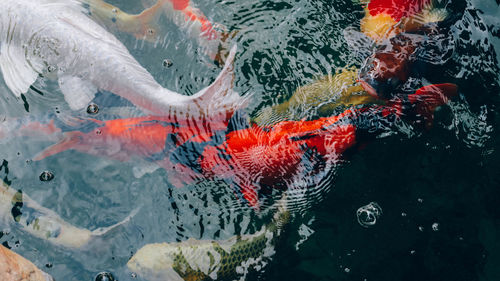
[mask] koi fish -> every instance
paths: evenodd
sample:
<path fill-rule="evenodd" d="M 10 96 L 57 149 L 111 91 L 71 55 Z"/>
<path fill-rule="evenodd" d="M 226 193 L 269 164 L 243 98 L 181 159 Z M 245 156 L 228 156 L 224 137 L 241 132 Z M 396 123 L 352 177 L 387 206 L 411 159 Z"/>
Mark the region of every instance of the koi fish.
<path fill-rule="evenodd" d="M 158 25 L 158 19 L 162 12 L 162 6 L 165 1 L 163 0 L 158 0 L 155 4 L 141 12 L 140 14 L 130 14 L 123 11 L 119 8 L 102 0 L 78 0 L 80 1 L 88 6 L 89 14 L 92 18 L 96 19 L 107 27 L 113 27 L 120 31 L 134 35 L 138 39 L 153 42 L 157 41 L 159 37 L 159 33 L 160 29 Z"/>
<path fill-rule="evenodd" d="M 310 112 L 315 109 L 322 116 L 326 116 L 331 115 L 334 110 L 340 106 L 346 107 L 378 102 L 377 100 L 364 92 L 364 88 L 357 82 L 358 78 L 358 71 L 355 69 L 345 69 L 334 75 L 329 75 L 317 80 L 312 83 L 298 88 L 288 100 L 280 104 L 265 108 L 258 113 L 256 117 L 252 121 L 259 125 L 267 125 L 286 120 L 292 120 L 303 119 L 304 117 L 301 113 L 306 112 Z"/>
<path fill-rule="evenodd" d="M 232 34 L 228 33 L 222 25 L 212 23 L 200 10 L 193 6 L 191 0 L 160 0 L 164 15 L 187 33 L 190 37 L 194 38 L 203 49 L 203 50 L 210 58 L 219 62 L 223 62 L 221 51 L 225 42 Z M 143 4 L 147 6 L 153 5 L 155 0 L 142 0 Z"/>
<path fill-rule="evenodd" d="M 213 280 L 243 280 L 250 269 L 260 266 L 264 266 L 266 262 L 275 252 L 275 248 L 284 226 L 288 223 L 290 215 L 286 208 L 279 208 L 272 221 L 258 232 L 248 235 L 238 235 L 222 241 L 214 240 L 197 240 L 192 238 L 186 241 L 175 243 L 158 243 L 146 245 L 137 251 L 127 264 L 129 270 L 148 280 L 155 281 L 171 280 L 176 281 L 188 280 L 192 281 Z"/>
<path fill-rule="evenodd" d="M 75 110 L 85 107 L 98 90 L 105 90 L 123 97 L 145 111 L 160 115 L 183 115 L 192 117 L 223 113 L 235 107 L 241 100 L 240 96 L 231 89 L 232 73 L 232 64 L 236 50 L 236 46 L 231 50 L 224 68 L 213 84 L 191 96 L 182 95 L 164 88 L 154 80 L 150 73 L 133 58 L 124 45 L 102 27 L 85 15 L 85 10 L 78 1 L 68 0 L 22 0 L 16 1 L 0 0 L 1 9 L 0 14 L 0 69 L 7 87 L 17 96 L 27 92 L 30 86 L 40 74 L 54 76 L 58 79 L 59 87 L 70 107 Z"/>
<path fill-rule="evenodd" d="M 71 149 L 99 156 L 103 156 L 124 161 L 136 156 L 156 163 L 167 171 L 169 178 L 174 185 L 180 186 L 204 179 L 221 179 L 227 181 L 235 187 L 235 194 L 256 209 L 260 209 L 259 194 L 269 188 L 286 188 L 292 184 L 295 176 L 302 174 L 306 168 L 303 164 L 307 162 L 307 167 L 329 163 L 336 163 L 344 152 L 369 136 L 375 136 L 390 129 L 396 119 L 405 118 L 415 123 L 430 126 L 435 108 L 446 103 L 448 99 L 457 93 L 457 87 L 453 84 L 437 84 L 423 87 L 407 97 L 385 101 L 385 105 L 369 106 L 359 109 L 351 108 L 336 116 L 324 117 L 309 121 L 282 121 L 270 126 L 248 126 L 248 120 L 237 113 L 227 119 L 194 121 L 152 116 L 104 121 L 93 121 L 96 127 L 86 132 L 76 131 L 65 132 L 63 140 L 43 151 L 33 159 L 37 161 L 65 150 Z"/>
<path fill-rule="evenodd" d="M 121 222 L 109 227 L 99 228 L 93 231 L 71 225 L 54 212 L 42 206 L 21 191 L 13 188 L 9 186 L 0 179 L 0 222 L 14 222 L 23 230 L 38 238 L 44 239 L 53 244 L 71 248 L 79 248 L 85 245 L 94 238 L 104 235 L 113 229 L 128 222 L 135 214 L 138 210 L 135 210 L 126 218 Z"/>
<path fill-rule="evenodd" d="M 365 16 L 361 21 L 361 31 L 376 42 L 382 41 L 402 32 L 411 31 L 416 29 L 428 23 L 443 21 L 447 16 L 445 9 L 438 9 L 433 6 L 433 0 L 369 0 L 365 8 Z"/>
<path fill-rule="evenodd" d="M 55 281 L 50 275 L 46 273 L 41 270 L 31 262 L 20 255 L 8 249 L 2 245 L 0 245 L 0 279 L 6 281 L 27 281 L 25 280 L 34 281 Z"/>
<path fill-rule="evenodd" d="M 417 58 L 417 51 L 421 44 L 427 37 L 417 34 L 401 33 L 387 40 L 386 44 L 379 46 L 371 56 L 367 58 L 360 72 L 359 81 L 366 92 L 373 97 L 384 98 L 390 98 L 390 95 L 396 87 L 407 81 L 411 73 L 413 64 Z"/>

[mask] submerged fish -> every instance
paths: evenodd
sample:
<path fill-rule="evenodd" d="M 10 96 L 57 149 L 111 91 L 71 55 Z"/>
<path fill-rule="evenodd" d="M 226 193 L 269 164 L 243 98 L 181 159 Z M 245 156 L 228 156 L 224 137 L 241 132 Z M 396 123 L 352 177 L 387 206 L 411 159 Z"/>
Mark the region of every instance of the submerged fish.
<path fill-rule="evenodd" d="M 107 27 L 113 27 L 122 32 L 125 32 L 133 35 L 138 39 L 146 40 L 152 42 L 158 41 L 160 29 L 158 25 L 159 16 L 161 15 L 163 11 L 162 7 L 166 0 L 158 0 L 155 4 L 141 12 L 140 14 L 130 14 L 123 11 L 119 8 L 102 0 L 77 0 L 87 5 L 88 5 L 89 15 L 100 22 Z"/>
<path fill-rule="evenodd" d="M 359 81 L 366 92 L 372 96 L 382 98 L 389 98 L 396 88 L 408 80 L 413 69 L 412 66 L 417 58 L 417 51 L 426 38 L 425 36 L 416 34 L 401 33 L 387 40 L 385 44 L 379 46 L 365 62 L 360 72 Z"/>
<path fill-rule="evenodd" d="M 198 44 L 203 48 L 205 53 L 215 60 L 222 61 L 220 50 L 223 46 L 222 45 L 231 34 L 224 29 L 222 25 L 213 23 L 198 9 L 192 5 L 192 1 L 188 0 L 159 0 L 158 3 L 160 3 L 165 16 L 186 32 L 189 36 L 197 40 Z M 155 0 L 142 0 L 146 7 L 153 5 Z"/>
<path fill-rule="evenodd" d="M 231 90 L 232 72 L 232 65 L 236 49 L 233 48 L 221 73 L 213 84 L 192 96 L 181 95 L 164 88 L 133 58 L 124 45 L 111 34 L 84 14 L 85 10 L 77 0 L 0 0 L 0 68 L 7 86 L 17 96 L 25 93 L 40 74 L 55 76 L 58 80 L 60 88 L 66 100 L 72 109 L 80 109 L 86 106 L 98 90 L 105 90 L 126 98 L 135 105 L 149 112 L 160 115 L 195 117 L 202 115 L 218 114 L 230 110 L 241 101 L 240 96 Z"/>
<path fill-rule="evenodd" d="M 283 121 L 270 126 L 248 126 L 248 119 L 240 117 L 238 113 L 229 118 L 195 121 L 153 116 L 103 121 L 92 121 L 95 127 L 85 132 L 77 131 L 65 132 L 63 140 L 40 153 L 34 160 L 39 160 L 65 150 L 72 149 L 99 156 L 108 157 L 120 160 L 127 160 L 134 156 L 144 158 L 158 164 L 166 170 L 172 183 L 177 186 L 203 179 L 221 179 L 229 182 L 237 190 L 236 194 L 245 200 L 257 210 L 260 206 L 258 194 L 272 188 L 280 188 L 285 189 L 294 182 L 294 177 L 310 173 L 317 173 L 317 169 L 309 169 L 338 161 L 343 152 L 360 142 L 393 129 L 394 121 L 402 118 L 428 126 L 432 123 L 432 117 L 435 107 L 442 105 L 458 91 L 454 84 L 440 84 L 423 87 L 413 94 L 401 98 L 397 97 L 385 102 L 385 105 L 363 107 L 359 109 L 349 109 L 339 115 L 308 121 Z"/>
<path fill-rule="evenodd" d="M 378 42 L 402 32 L 415 30 L 428 23 L 443 21 L 447 16 L 446 10 L 440 9 L 434 7 L 434 0 L 369 0 L 365 9 L 365 16 L 360 23 L 362 32 L 374 40 Z"/>
<path fill-rule="evenodd" d="M 112 226 L 104 228 L 99 228 L 93 231 L 71 225 L 53 211 L 43 207 L 21 191 L 13 188 L 9 186 L 0 179 L 0 222 L 14 222 L 23 230 L 38 238 L 44 239 L 56 245 L 73 248 L 78 248 L 84 246 L 93 238 L 104 235 L 111 230 L 129 221 L 136 211 L 132 212 L 132 214 L 122 221 Z"/>
<path fill-rule="evenodd" d="M 299 87 L 288 100 L 280 104 L 265 108 L 259 112 L 257 116 L 252 121 L 259 125 L 267 125 L 286 120 L 299 120 L 304 118 L 303 113 L 314 111 L 323 116 L 331 115 L 335 109 L 341 106 L 349 107 L 363 104 L 374 103 L 378 100 L 365 93 L 363 87 L 357 82 L 358 78 L 358 71 L 355 69 L 345 69 L 332 76 L 329 75 L 304 86 Z"/>
<path fill-rule="evenodd" d="M 41 270 L 31 262 L 26 259 L 18 254 L 8 249 L 2 245 L 0 245 L 0 280 L 7 281 L 51 281 L 55 280 L 49 275 Z"/>
<path fill-rule="evenodd" d="M 273 221 L 254 234 L 234 236 L 226 240 L 197 240 L 192 238 L 186 241 L 175 243 L 159 243 L 146 245 L 137 251 L 127 264 L 129 270 L 150 281 L 178 281 L 187 280 L 191 281 L 214 280 L 236 280 L 244 278 L 249 270 L 264 266 L 275 252 L 275 248 L 284 226 L 288 223 L 290 214 L 285 208 L 279 208 L 275 215 Z"/>

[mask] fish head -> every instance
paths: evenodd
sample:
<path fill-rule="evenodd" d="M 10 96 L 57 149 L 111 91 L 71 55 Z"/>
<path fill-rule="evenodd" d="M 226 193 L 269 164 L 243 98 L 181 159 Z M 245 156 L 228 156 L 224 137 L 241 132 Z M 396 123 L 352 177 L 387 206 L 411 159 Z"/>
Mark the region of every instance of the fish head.
<path fill-rule="evenodd" d="M 359 77 L 359 81 L 367 93 L 375 97 L 385 99 L 389 99 L 394 91 L 409 79 L 411 72 L 411 67 L 416 58 L 415 54 L 418 47 L 423 38 L 419 36 L 411 34 L 402 33 L 384 42 L 371 56 L 367 58 L 363 66 L 360 71 Z"/>

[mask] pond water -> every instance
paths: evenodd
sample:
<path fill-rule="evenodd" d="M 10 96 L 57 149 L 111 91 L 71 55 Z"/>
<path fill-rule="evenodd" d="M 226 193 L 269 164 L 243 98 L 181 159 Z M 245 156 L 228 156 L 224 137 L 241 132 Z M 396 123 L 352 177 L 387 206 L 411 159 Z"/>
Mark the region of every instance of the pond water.
<path fill-rule="evenodd" d="M 500 234 L 500 137 L 499 130 L 500 80 L 500 3 L 496 0 L 452 0 L 437 2 L 449 11 L 439 48 L 447 52 L 434 64 L 426 65 L 418 82 L 435 83 L 456 83 L 459 88 L 459 96 L 437 112 L 432 129 L 419 131 L 406 127 L 351 151 L 343 159 L 308 182 L 309 189 L 295 188 L 288 192 L 291 217 L 273 248 L 274 253 L 245 276 L 249 280 L 500 280 L 500 245 L 497 241 Z M 129 221 L 78 249 L 55 245 L 32 235 L 11 220 L 0 224 L 0 242 L 26 257 L 57 280 L 93 280 L 99 272 L 109 271 L 119 280 L 149 280 L 130 271 L 125 264 L 145 244 L 196 240 L 226 240 L 238 234 L 253 234 L 271 221 L 276 208 L 265 208 L 257 212 L 235 196 L 231 187 L 216 181 L 208 181 L 176 189 L 165 171 L 142 159 L 122 162 L 69 150 L 39 161 L 32 161 L 33 156 L 54 142 L 43 138 L 19 137 L 0 139 L 0 177 L 43 206 L 55 212 L 70 224 L 91 230 L 112 225 L 133 214 Z M 234 90 L 252 97 L 245 111 L 253 118 L 267 106 L 278 104 L 288 99 L 297 88 L 346 67 L 361 67 L 363 62 L 359 54 L 346 43 L 343 31 L 349 27 L 358 28 L 364 13 L 361 4 L 350 0 L 231 1 L 201 0 L 194 3 L 209 19 L 237 32 L 231 42 L 238 45 L 235 67 Z M 214 81 L 221 69 L 199 49 L 198 42 L 169 20 L 161 18 L 160 22 L 162 41 L 156 44 L 136 39 L 129 34 L 110 29 L 162 86 L 183 94 L 194 94 Z M 56 82 L 40 78 L 22 98 L 16 99 L 0 77 L 0 117 L 37 120 L 62 119 L 78 116 L 88 118 L 86 110 L 72 111 L 63 99 Z M 103 120 L 110 116 L 137 116 L 141 113 L 125 101 L 104 91 L 93 102 L 99 106 L 99 113 L 90 117 Z M 108 1 L 129 13 L 139 13 L 144 7 L 139 0 Z M 312 110 L 297 113 L 296 119 L 316 119 L 320 113 Z M 365 213 L 376 208 L 376 221 L 362 226 L 357 219 L 374 220 Z M 41 181 L 40 176 L 46 170 L 54 174 L 54 180 Z M 283 192 L 275 191 L 269 205 L 278 200 Z M 364 211 L 365 218 L 356 216 Z"/>

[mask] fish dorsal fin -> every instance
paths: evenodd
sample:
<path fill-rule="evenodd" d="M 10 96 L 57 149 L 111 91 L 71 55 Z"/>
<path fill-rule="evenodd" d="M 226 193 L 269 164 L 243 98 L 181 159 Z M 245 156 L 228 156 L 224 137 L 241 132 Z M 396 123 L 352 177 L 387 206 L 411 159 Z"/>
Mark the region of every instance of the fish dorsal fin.
<path fill-rule="evenodd" d="M 75 132 L 68 132 L 64 134 L 64 138 L 59 142 L 47 148 L 38 154 L 32 159 L 35 161 L 39 161 L 45 158 L 59 153 L 68 150 L 75 148 L 80 142 L 82 133 L 77 131 L 73 131 Z"/>
<path fill-rule="evenodd" d="M 26 59 L 24 51 L 21 46 L 12 45 L 5 43 L 0 46 L 0 68 L 5 82 L 8 88 L 18 97 L 22 94 L 27 92 L 30 86 L 34 83 L 38 76 L 38 74 L 29 64 Z"/>
<path fill-rule="evenodd" d="M 351 51 L 357 55 L 360 59 L 364 59 L 372 54 L 375 47 L 374 41 L 363 33 L 357 30 L 353 26 L 349 26 L 343 30 L 344 38 Z"/>
<path fill-rule="evenodd" d="M 86 107 L 89 103 L 95 96 L 97 89 L 90 81 L 85 81 L 80 78 L 72 76 L 63 76 L 59 78 L 59 85 L 65 99 L 69 105 L 72 110 L 78 110 Z"/>

